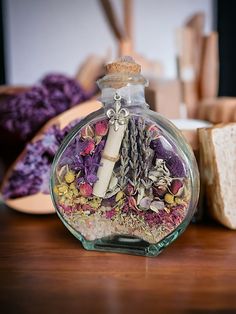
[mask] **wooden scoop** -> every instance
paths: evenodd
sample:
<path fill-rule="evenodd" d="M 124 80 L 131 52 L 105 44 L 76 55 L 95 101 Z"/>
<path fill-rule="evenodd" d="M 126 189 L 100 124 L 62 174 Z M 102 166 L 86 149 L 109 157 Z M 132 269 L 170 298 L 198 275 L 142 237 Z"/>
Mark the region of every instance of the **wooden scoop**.
<path fill-rule="evenodd" d="M 101 108 L 102 104 L 96 100 L 92 100 L 80 104 L 65 112 L 53 118 L 45 124 L 32 140 L 31 142 L 33 143 L 41 138 L 46 131 L 53 125 L 58 125 L 61 129 L 65 128 L 68 124 L 78 118 L 82 118 L 91 113 Z M 8 206 L 18 211 L 26 213 L 37 214 L 48 214 L 56 212 L 52 203 L 51 198 L 49 194 L 37 193 L 37 194 L 21 197 L 14 199 L 9 199 L 5 201 Z M 2 183 L 1 190 L 5 185 L 10 177 L 17 163 L 23 158 L 26 153 L 25 148 L 15 161 L 10 167 L 5 176 Z"/>

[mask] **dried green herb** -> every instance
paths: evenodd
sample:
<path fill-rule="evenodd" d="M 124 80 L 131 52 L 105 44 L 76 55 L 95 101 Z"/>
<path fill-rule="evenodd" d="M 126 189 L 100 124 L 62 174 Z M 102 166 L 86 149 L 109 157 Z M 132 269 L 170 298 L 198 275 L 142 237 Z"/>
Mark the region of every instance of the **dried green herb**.
<path fill-rule="evenodd" d="M 134 187 L 136 190 L 139 186 L 140 182 L 140 173 L 141 171 L 139 154 L 137 142 L 138 138 L 138 130 L 136 126 L 135 120 L 136 119 L 132 118 L 130 120 L 130 137 L 129 135 L 130 143 L 130 148 L 131 146 L 130 153 L 130 158 L 129 163 L 132 170 L 131 177 L 129 181 Z"/>
<path fill-rule="evenodd" d="M 140 171 L 140 176 L 142 177 L 141 182 L 144 186 L 147 189 L 151 188 L 152 183 L 153 183 L 151 179 L 149 177 L 149 172 L 151 167 L 154 154 L 153 150 L 150 147 L 151 137 L 150 132 L 145 129 L 145 123 L 144 119 L 140 118 L 138 119 L 137 128 L 138 138 L 139 148 L 140 154 L 139 155 Z"/>
<path fill-rule="evenodd" d="M 127 126 L 125 133 L 122 143 L 121 149 L 120 162 L 119 180 L 119 185 L 121 188 L 121 189 L 125 187 L 128 182 L 128 178 L 127 174 L 128 174 L 130 168 L 129 165 L 129 129 Z"/>

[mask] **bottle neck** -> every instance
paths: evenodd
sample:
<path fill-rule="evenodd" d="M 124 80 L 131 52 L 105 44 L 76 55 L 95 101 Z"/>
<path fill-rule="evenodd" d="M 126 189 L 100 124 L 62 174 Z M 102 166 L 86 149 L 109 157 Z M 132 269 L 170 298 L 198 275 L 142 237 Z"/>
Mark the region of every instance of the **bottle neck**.
<path fill-rule="evenodd" d="M 144 88 L 145 88 L 143 84 L 137 84 L 133 85 L 128 85 L 117 89 L 110 87 L 105 87 L 102 89 L 101 98 L 101 102 L 103 103 L 105 107 L 112 105 L 114 102 L 114 97 L 116 93 L 124 100 L 126 106 L 144 106 L 146 105 L 144 92 Z"/>

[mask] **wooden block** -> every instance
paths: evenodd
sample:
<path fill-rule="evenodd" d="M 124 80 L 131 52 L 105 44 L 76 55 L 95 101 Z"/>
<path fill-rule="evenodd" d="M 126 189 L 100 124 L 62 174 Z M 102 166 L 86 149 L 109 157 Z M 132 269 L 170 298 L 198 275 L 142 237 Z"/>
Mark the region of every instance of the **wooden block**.
<path fill-rule="evenodd" d="M 146 90 L 146 98 L 147 102 L 150 106 L 150 109 L 159 113 L 170 119 L 175 119 L 180 118 L 180 105 L 181 101 L 180 82 L 177 80 L 150 80 L 150 86 Z"/>
<path fill-rule="evenodd" d="M 206 99 L 201 102 L 200 101 L 199 108 L 198 117 L 201 119 L 207 120 L 213 123 L 222 123 L 235 122 L 236 120 L 236 98 L 232 97 L 219 97 L 217 98 L 212 98 Z"/>
<path fill-rule="evenodd" d="M 203 37 L 205 21 L 205 15 L 203 12 L 199 12 L 197 13 L 196 13 L 187 21 L 186 26 L 192 29 L 194 33 L 193 35 L 194 37 L 193 48 L 194 46 L 193 57 L 193 62 L 195 70 L 197 82 L 199 81 L 199 75 L 201 62 L 202 56 L 203 41 Z"/>
<path fill-rule="evenodd" d="M 206 36 L 205 35 L 203 46 L 203 50 L 202 61 L 200 71 L 199 90 L 199 94 L 201 99 L 217 97 L 218 93 L 219 77 L 219 64 L 218 41 L 218 32 L 213 32 Z"/>
<path fill-rule="evenodd" d="M 187 111 L 187 116 L 189 119 L 193 119 L 197 118 L 198 106 L 198 98 L 196 81 L 187 81 L 182 83 L 183 98 L 183 102 L 185 103 Z"/>
<path fill-rule="evenodd" d="M 189 27 L 184 27 L 177 30 L 177 63 L 178 77 L 182 84 L 181 87 L 181 95 L 182 101 L 185 105 L 187 110 L 187 117 L 191 119 L 196 118 L 198 98 L 198 88 L 197 84 L 195 60 L 195 33 L 193 29 Z"/>

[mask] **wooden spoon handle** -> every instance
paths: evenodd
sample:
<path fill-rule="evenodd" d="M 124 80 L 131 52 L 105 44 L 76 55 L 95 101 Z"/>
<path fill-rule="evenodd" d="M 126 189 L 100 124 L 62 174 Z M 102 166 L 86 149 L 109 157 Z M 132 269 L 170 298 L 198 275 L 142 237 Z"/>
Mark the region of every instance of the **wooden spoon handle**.
<path fill-rule="evenodd" d="M 124 32 L 119 25 L 117 18 L 115 14 L 112 6 L 110 1 L 108 0 L 100 0 L 100 4 L 101 4 L 103 10 L 109 24 L 115 36 L 119 41 L 123 38 L 125 37 Z"/>

